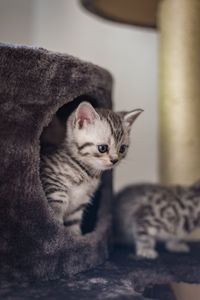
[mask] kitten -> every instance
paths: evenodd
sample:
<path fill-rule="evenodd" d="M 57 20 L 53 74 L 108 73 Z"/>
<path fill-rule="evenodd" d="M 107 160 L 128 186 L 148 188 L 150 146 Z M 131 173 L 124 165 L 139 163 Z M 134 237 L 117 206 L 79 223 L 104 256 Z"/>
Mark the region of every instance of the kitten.
<path fill-rule="evenodd" d="M 115 113 L 110 110 L 104 109 L 94 109 L 92 105 L 88 102 L 81 102 L 77 108 L 69 117 L 66 123 L 66 135 L 63 142 L 54 153 L 41 155 L 41 178 L 48 202 L 54 212 L 56 218 L 60 223 L 65 225 L 68 231 L 73 234 L 81 234 L 80 228 L 83 212 L 90 201 L 100 182 L 100 178 L 103 171 L 113 168 L 122 159 L 126 156 L 129 144 L 129 135 L 132 124 L 142 111 L 139 109 L 128 112 Z"/>
<path fill-rule="evenodd" d="M 155 258 L 159 255 L 155 249 L 156 241 L 164 241 L 167 249 L 173 252 L 189 252 L 189 246 L 183 242 L 184 237 L 200 225 L 200 182 L 188 187 L 183 187 L 179 186 L 167 187 L 157 185 L 149 184 L 134 185 L 126 188 L 116 195 L 114 211 L 114 218 L 115 238 L 118 243 L 129 244 L 135 244 L 136 255 L 139 256 L 149 258 Z"/>

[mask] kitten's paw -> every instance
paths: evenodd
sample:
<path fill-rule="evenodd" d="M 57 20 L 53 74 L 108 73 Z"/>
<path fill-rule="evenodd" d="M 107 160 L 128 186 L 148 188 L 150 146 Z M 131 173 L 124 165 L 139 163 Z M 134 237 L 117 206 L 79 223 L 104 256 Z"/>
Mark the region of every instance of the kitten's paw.
<path fill-rule="evenodd" d="M 190 251 L 190 250 L 189 246 L 185 243 L 176 241 L 177 242 L 173 241 L 170 241 L 166 243 L 166 247 L 169 251 L 174 252 L 182 252 L 186 253 Z"/>
<path fill-rule="evenodd" d="M 141 258 L 154 259 L 156 259 L 158 256 L 158 254 L 156 250 L 152 249 L 141 249 L 137 251 L 136 255 Z"/>

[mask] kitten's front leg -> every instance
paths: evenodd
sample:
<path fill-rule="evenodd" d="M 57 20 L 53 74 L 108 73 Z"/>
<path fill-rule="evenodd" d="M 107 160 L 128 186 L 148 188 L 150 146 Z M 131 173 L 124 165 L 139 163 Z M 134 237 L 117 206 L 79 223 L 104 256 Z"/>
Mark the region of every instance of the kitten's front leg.
<path fill-rule="evenodd" d="M 166 243 L 166 247 L 169 251 L 174 252 L 184 252 L 186 253 L 190 251 L 190 250 L 189 246 L 185 243 L 181 241 L 177 240 L 171 240 L 167 242 Z"/>
<path fill-rule="evenodd" d="M 56 219 L 59 223 L 64 224 L 64 217 L 69 204 L 69 198 L 66 192 L 64 191 L 55 191 L 47 195 L 47 199 L 49 204 L 53 210 Z"/>
<path fill-rule="evenodd" d="M 150 259 L 154 259 L 158 257 L 158 254 L 154 247 L 155 247 L 155 240 L 153 238 L 149 237 L 140 237 L 135 241 L 136 253 L 137 256 Z"/>
<path fill-rule="evenodd" d="M 66 213 L 64 217 L 64 224 L 67 232 L 72 235 L 81 235 L 81 223 L 83 215 L 83 210 L 86 205 L 87 204 L 81 204 L 81 205 L 77 207 L 74 211 L 70 212 L 70 213 L 66 211 Z"/>
<path fill-rule="evenodd" d="M 64 223 L 65 229 L 67 233 L 74 236 L 79 235 L 81 235 L 81 222 L 79 221 L 75 221 L 75 222 L 72 220 L 65 220 Z"/>
<path fill-rule="evenodd" d="M 140 257 L 151 259 L 154 259 L 159 256 L 158 255 L 157 251 L 155 249 L 156 242 L 155 238 L 149 235 L 143 227 L 141 228 L 136 225 L 136 232 L 134 233 L 135 245 L 136 254 L 139 258 Z"/>

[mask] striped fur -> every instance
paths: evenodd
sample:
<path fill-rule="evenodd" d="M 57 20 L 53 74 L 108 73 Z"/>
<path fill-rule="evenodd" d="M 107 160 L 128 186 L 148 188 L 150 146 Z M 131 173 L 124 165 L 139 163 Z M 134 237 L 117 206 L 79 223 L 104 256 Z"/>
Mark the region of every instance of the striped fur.
<path fill-rule="evenodd" d="M 67 229 L 73 234 L 80 234 L 80 226 L 84 210 L 90 201 L 100 182 L 100 178 L 103 171 L 112 168 L 114 164 L 113 162 L 119 161 L 126 156 L 127 151 L 129 143 L 129 134 L 132 123 L 141 112 L 141 110 L 139 110 L 125 114 L 130 116 L 129 125 L 124 119 L 124 113 L 115 113 L 109 110 L 101 109 L 94 109 L 88 102 L 82 102 L 71 116 L 67 119 L 66 136 L 62 144 L 53 153 L 42 155 L 41 160 L 41 178 L 48 202 L 54 212 L 56 218 L 60 223 L 65 225 Z M 100 153 L 98 149 L 98 145 L 107 144 L 110 150 L 105 153 Z M 119 153 L 119 149 L 122 144 L 127 144 L 127 150 L 123 153 Z"/>
<path fill-rule="evenodd" d="M 189 187 L 179 187 L 181 186 L 167 187 L 150 184 L 136 185 L 129 187 L 122 191 L 116 196 L 114 217 L 115 221 L 115 231 L 116 241 L 119 243 L 131 244 L 135 243 L 136 251 L 136 255 L 149 258 L 156 258 L 158 254 L 155 249 L 156 241 L 164 241 L 168 250 L 178 252 L 185 252 L 189 251 L 189 247 L 183 241 L 186 236 L 200 225 L 200 183 L 197 183 Z"/>

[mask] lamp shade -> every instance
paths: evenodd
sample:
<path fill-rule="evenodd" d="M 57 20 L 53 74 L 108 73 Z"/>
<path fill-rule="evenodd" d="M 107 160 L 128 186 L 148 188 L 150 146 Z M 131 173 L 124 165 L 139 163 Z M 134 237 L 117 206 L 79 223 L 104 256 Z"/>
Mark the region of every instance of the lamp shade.
<path fill-rule="evenodd" d="M 139 26 L 155 28 L 157 25 L 156 20 L 158 3 L 162 0 L 80 0 L 81 4 L 89 11 L 99 16 L 112 21 Z"/>

